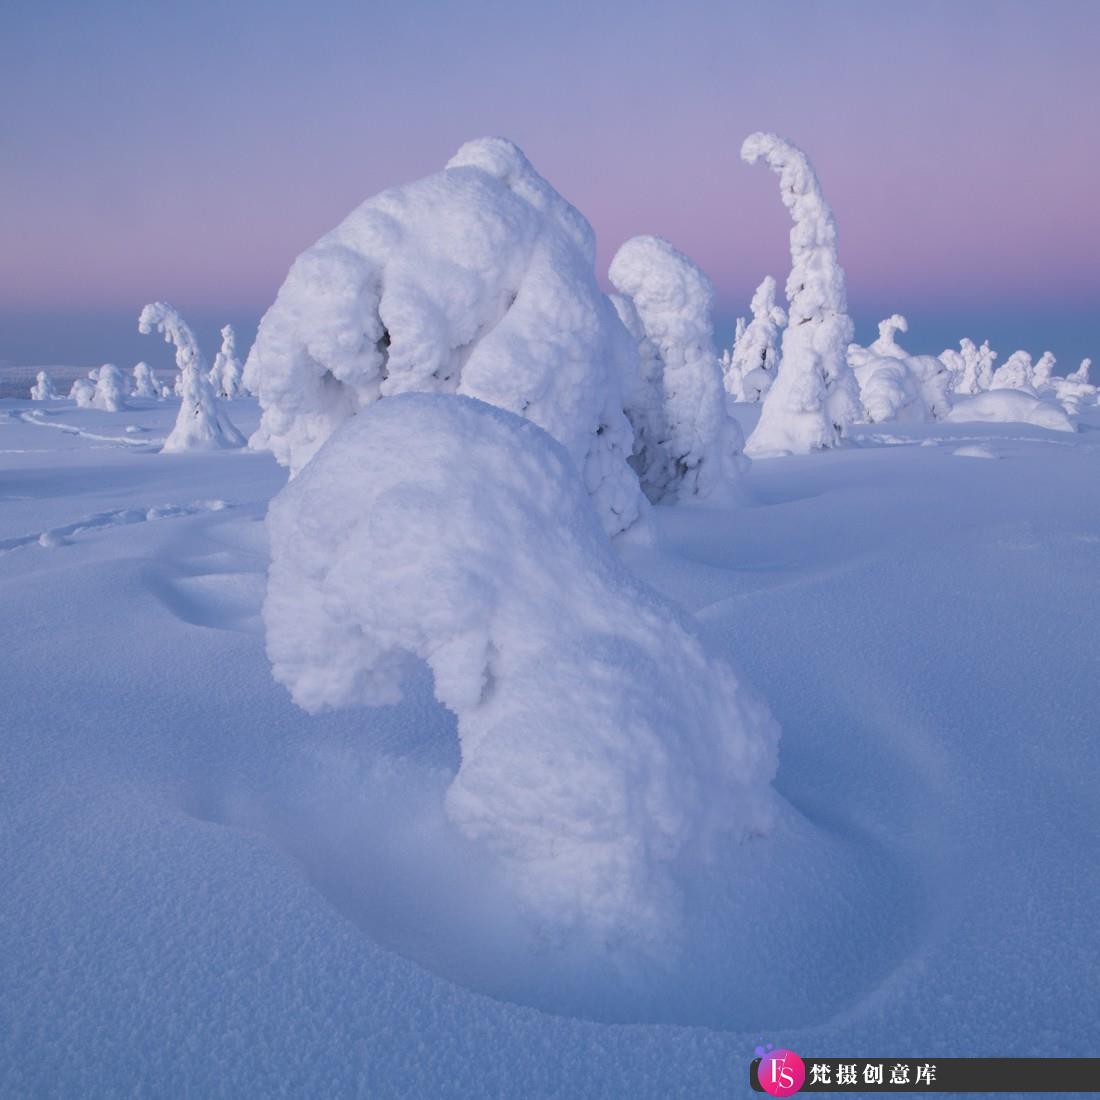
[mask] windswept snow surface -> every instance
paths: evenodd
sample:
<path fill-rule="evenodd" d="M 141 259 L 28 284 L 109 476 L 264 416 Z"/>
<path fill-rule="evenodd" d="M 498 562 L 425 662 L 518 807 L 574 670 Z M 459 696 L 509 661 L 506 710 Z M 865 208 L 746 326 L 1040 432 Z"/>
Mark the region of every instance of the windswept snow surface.
<path fill-rule="evenodd" d="M 263 517 L 287 478 L 269 454 L 241 451 L 165 454 L 112 439 L 164 439 L 175 420 L 176 402 L 134 399 L 118 414 L 58 402 L 0 401 L 0 552 L 2 747 L 0 783 L 0 1096 L 747 1097 L 747 1065 L 762 1040 L 809 1054 L 1095 1056 L 1100 975 L 1100 804 L 1096 798 L 1100 596 L 1100 411 L 1086 406 L 1076 434 L 1010 422 L 853 426 L 841 449 L 756 462 L 746 483 L 753 499 L 736 508 L 654 508 L 660 543 L 617 540 L 624 567 L 693 613 L 707 646 L 737 662 L 783 726 L 777 788 L 786 805 L 771 833 L 720 853 L 684 884 L 684 950 L 666 966 L 622 968 L 595 952 L 581 959 L 552 937 L 531 950 L 493 868 L 446 818 L 444 797 L 460 766 L 455 720 L 434 698 L 429 675 L 414 668 L 401 703 L 307 717 L 271 677 L 260 614 L 269 559 Z M 254 400 L 233 404 L 242 431 L 258 426 Z M 161 510 L 158 522 L 85 522 Z M 957 452 L 979 447 L 998 461 L 965 461 Z"/>

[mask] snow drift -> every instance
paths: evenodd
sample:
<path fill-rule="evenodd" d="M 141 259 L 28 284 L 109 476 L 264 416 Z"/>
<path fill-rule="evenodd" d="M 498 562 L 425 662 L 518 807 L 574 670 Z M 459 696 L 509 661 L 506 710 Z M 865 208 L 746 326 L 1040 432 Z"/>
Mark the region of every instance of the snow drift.
<path fill-rule="evenodd" d="M 1056 431 L 1073 432 L 1077 429 L 1061 407 L 1017 389 L 994 389 L 987 392 L 958 400 L 946 419 L 954 423 L 979 422 L 1013 422 L 1032 425 Z"/>
<path fill-rule="evenodd" d="M 607 531 L 614 533 L 632 525 L 644 501 L 631 466 L 632 432 L 623 410 L 620 379 L 637 369 L 635 348 L 594 276 L 594 236 L 586 220 L 539 175 L 516 146 L 502 139 L 481 139 L 464 145 L 443 171 L 371 198 L 296 259 L 274 303 L 263 319 L 245 367 L 245 385 L 260 398 L 264 418 L 253 445 L 266 445 L 295 476 L 338 425 L 381 398 L 420 391 L 466 394 L 514 412 L 538 424 L 562 444 L 579 469 Z"/>
<path fill-rule="evenodd" d="M 762 158 L 779 177 L 781 198 L 791 214 L 790 246 L 792 267 L 787 280 L 788 322 L 783 334 L 780 363 L 774 383 L 763 404 L 760 419 L 745 448 L 748 455 L 796 453 L 837 445 L 846 426 L 858 420 L 862 412 L 857 381 L 848 366 L 846 353 L 855 331 L 848 315 L 844 274 L 837 258 L 835 221 L 806 153 L 774 134 L 756 133 L 744 140 L 741 157 L 752 165 Z"/>
<path fill-rule="evenodd" d="M 744 440 L 738 423 L 727 415 L 722 376 L 714 341 L 711 315 L 715 291 L 709 279 L 691 260 L 662 238 L 648 235 L 633 238 L 622 245 L 611 262 L 608 278 L 619 293 L 615 303 L 620 316 L 639 344 L 640 359 L 650 368 L 641 372 L 639 385 L 626 397 L 626 412 L 635 428 L 635 462 L 649 499 L 703 497 L 734 488 L 742 468 L 741 450 Z"/>
<path fill-rule="evenodd" d="M 399 701 L 410 654 L 425 660 L 433 672 L 436 697 L 457 715 L 462 762 L 446 797 L 448 814 L 466 836 L 485 845 L 505 866 L 523 906 L 544 928 L 574 929 L 605 943 L 626 943 L 658 953 L 675 937 L 679 908 L 675 869 L 685 859 L 704 856 L 710 845 L 767 830 L 772 817 L 778 731 L 766 708 L 748 693 L 727 663 L 708 654 L 693 629 L 674 607 L 627 572 L 612 548 L 566 450 L 533 423 L 462 396 L 416 394 L 376 403 L 340 427 L 272 503 L 268 518 L 272 557 L 264 616 L 274 674 L 306 711 Z"/>

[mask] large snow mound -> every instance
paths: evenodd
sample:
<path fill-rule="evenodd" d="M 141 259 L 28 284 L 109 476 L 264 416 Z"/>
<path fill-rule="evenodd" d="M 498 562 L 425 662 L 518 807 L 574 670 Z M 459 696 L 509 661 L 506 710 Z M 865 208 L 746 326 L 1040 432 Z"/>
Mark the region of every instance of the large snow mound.
<path fill-rule="evenodd" d="M 457 715 L 462 764 L 447 794 L 447 813 L 468 837 L 485 845 L 503 864 L 526 911 L 547 926 L 659 953 L 676 939 L 680 904 L 675 882 L 677 862 L 770 827 L 778 731 L 766 708 L 747 691 L 726 661 L 710 656 L 679 610 L 629 574 L 612 549 L 566 451 L 536 425 L 478 401 L 444 395 L 408 395 L 376 404 L 341 427 L 272 503 L 268 519 L 272 559 L 264 616 L 274 674 L 307 711 L 398 702 L 411 654 L 428 661 L 438 699 Z"/>
<path fill-rule="evenodd" d="M 1031 425 L 1057 431 L 1072 432 L 1076 430 L 1074 424 L 1059 406 L 1022 391 L 1010 389 L 995 389 L 969 397 L 958 398 L 946 419 L 954 423 L 977 422 L 1013 422 Z"/>
<path fill-rule="evenodd" d="M 575 462 L 609 533 L 624 530 L 637 518 L 643 497 L 631 466 L 632 432 L 623 410 L 620 379 L 637 369 L 634 345 L 596 281 L 594 236 L 586 220 L 542 179 L 517 147 L 502 139 L 484 139 L 465 144 L 442 172 L 372 197 L 297 259 L 261 325 L 246 365 L 245 385 L 257 394 L 265 414 L 254 445 L 267 445 L 295 476 L 340 423 L 382 397 L 419 391 L 467 394 L 526 417 L 558 439 Z"/>

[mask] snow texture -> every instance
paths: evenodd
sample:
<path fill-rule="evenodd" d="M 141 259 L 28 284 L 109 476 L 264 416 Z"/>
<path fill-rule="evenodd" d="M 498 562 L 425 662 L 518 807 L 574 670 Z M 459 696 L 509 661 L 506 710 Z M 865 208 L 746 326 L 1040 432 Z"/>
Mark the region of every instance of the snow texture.
<path fill-rule="evenodd" d="M 788 323 L 783 335 L 780 363 L 775 381 L 763 404 L 760 419 L 745 448 L 749 456 L 806 452 L 838 444 L 846 427 L 862 416 L 858 385 L 845 356 L 855 330 L 848 314 L 844 275 L 837 258 L 835 221 L 806 153 L 776 135 L 757 132 L 744 141 L 740 156 L 751 165 L 762 159 L 779 176 L 781 197 L 793 220 L 790 239 L 792 267 L 787 280 Z"/>
<path fill-rule="evenodd" d="M 221 406 L 210 384 L 206 367 L 194 333 L 176 310 L 166 302 L 155 302 L 145 306 L 139 317 L 139 331 L 147 334 L 156 329 L 163 334 L 165 341 L 174 344 L 179 375 L 177 381 L 181 402 L 177 420 L 163 447 L 165 453 L 242 447 L 246 443 Z"/>
<path fill-rule="evenodd" d="M 441 173 L 376 194 L 298 258 L 263 321 L 245 367 L 245 385 L 258 396 L 264 412 L 261 431 L 252 444 L 267 446 L 295 476 L 338 425 L 381 398 L 418 391 L 466 394 L 528 418 L 560 441 L 575 462 L 608 532 L 624 531 L 638 516 L 645 501 L 629 461 L 633 448 L 632 431 L 623 409 L 621 379 L 637 370 L 635 349 L 606 295 L 598 287 L 594 270 L 594 234 L 585 219 L 536 172 L 518 147 L 494 137 L 466 143 Z"/>
<path fill-rule="evenodd" d="M 661 237 L 645 235 L 624 242 L 610 264 L 609 277 L 614 288 L 633 306 L 633 312 L 619 305 L 619 314 L 639 342 L 639 357 L 646 365 L 641 409 L 627 401 L 627 413 L 643 442 L 638 459 L 647 495 L 653 500 L 712 496 L 732 490 L 741 472 L 743 439 L 739 425 L 727 415 L 721 369 L 714 341 L 711 315 L 715 289 L 708 278 L 691 260 Z M 655 352 L 658 368 L 651 366 Z"/>
<path fill-rule="evenodd" d="M 419 394 L 379 402 L 340 427 L 272 503 L 268 519 L 272 558 L 264 617 L 275 676 L 307 711 L 398 702 L 410 654 L 429 662 L 438 699 L 457 715 L 462 764 L 446 796 L 447 812 L 468 837 L 486 846 L 505 865 L 525 908 L 551 931 L 576 930 L 601 942 L 661 954 L 675 941 L 680 907 L 674 869 L 685 858 L 766 830 L 772 821 L 778 728 L 725 662 L 709 655 L 681 612 L 626 572 L 613 550 L 566 451 L 537 426 L 503 410 L 464 397 Z"/>

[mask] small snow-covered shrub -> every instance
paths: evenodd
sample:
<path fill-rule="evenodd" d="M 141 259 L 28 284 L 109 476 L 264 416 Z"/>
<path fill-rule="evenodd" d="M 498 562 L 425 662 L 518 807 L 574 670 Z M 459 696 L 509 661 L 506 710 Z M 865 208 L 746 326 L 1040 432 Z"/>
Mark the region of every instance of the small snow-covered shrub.
<path fill-rule="evenodd" d="M 615 554 L 569 454 L 549 434 L 519 416 L 468 398 L 437 394 L 407 394 L 376 403 L 340 426 L 272 502 L 267 521 L 272 555 L 264 617 L 274 674 L 306 711 L 396 702 L 411 655 L 429 663 L 438 699 L 457 715 L 462 763 L 446 797 L 447 814 L 466 836 L 490 849 L 505 867 L 525 908 L 540 923 L 657 950 L 675 933 L 679 903 L 675 879 L 681 861 L 770 826 L 778 731 L 766 708 L 751 696 L 725 661 L 709 654 L 685 616 L 629 573 Z"/>
<path fill-rule="evenodd" d="M 738 424 L 727 415 L 720 365 L 714 342 L 711 314 L 715 290 L 707 277 L 688 257 L 657 236 L 638 236 L 621 245 L 608 270 L 611 283 L 632 308 L 619 306 L 620 317 L 638 340 L 640 359 L 656 366 L 645 370 L 647 385 L 638 388 L 643 408 L 626 401 L 627 416 L 635 426 L 637 467 L 643 474 L 643 487 L 652 500 L 710 495 L 733 487 L 741 470 L 740 451 L 744 441 Z"/>
<path fill-rule="evenodd" d="M 94 407 L 106 411 L 120 411 L 125 405 L 125 388 L 123 376 L 120 370 L 114 364 L 105 364 L 98 369 L 93 400 Z"/>
<path fill-rule="evenodd" d="M 49 374 L 45 371 L 38 371 L 36 377 L 36 383 L 31 387 L 30 396 L 33 401 L 43 401 L 57 399 L 58 395 Z"/>
<path fill-rule="evenodd" d="M 752 320 L 746 325 L 743 319 L 738 319 L 737 332 L 732 353 L 724 371 L 725 388 L 737 401 L 761 402 L 769 391 L 774 380 L 779 360 L 778 343 L 780 332 L 786 323 L 786 312 L 775 303 L 776 282 L 772 276 L 766 276 L 755 292 L 751 302 Z"/>
<path fill-rule="evenodd" d="M 177 385 L 181 395 L 181 403 L 176 422 L 162 449 L 166 452 L 242 447 L 246 442 L 223 410 L 208 380 L 206 367 L 194 333 L 176 310 L 165 302 L 155 302 L 145 306 L 139 318 L 139 331 L 147 334 L 156 329 L 163 334 L 165 341 L 174 344 L 179 372 Z"/>
<path fill-rule="evenodd" d="M 979 422 L 1014 422 L 1041 427 L 1056 431 L 1074 432 L 1075 428 L 1063 409 L 1052 402 L 1046 401 L 1017 389 L 995 389 L 985 393 L 958 399 L 946 419 L 954 423 Z"/>
<path fill-rule="evenodd" d="M 240 397 L 243 391 L 242 378 L 243 369 L 237 355 L 235 332 L 232 325 L 227 324 L 221 329 L 222 343 L 208 377 L 218 397 L 229 400 Z"/>
<path fill-rule="evenodd" d="M 760 419 L 745 448 L 748 455 L 799 453 L 837 445 L 846 427 L 862 417 L 859 386 L 845 358 L 855 330 L 847 311 L 844 273 L 837 258 L 835 221 L 806 153 L 774 134 L 756 133 L 744 140 L 741 158 L 752 165 L 761 159 L 779 176 L 781 197 L 792 217 L 790 240 L 792 268 L 787 281 L 788 323 L 783 333 L 780 361 L 776 378 L 762 406 Z"/>
<path fill-rule="evenodd" d="M 76 403 L 78 407 L 83 408 L 92 407 L 96 388 L 95 383 L 87 378 L 75 380 L 71 387 L 68 397 Z"/>
<path fill-rule="evenodd" d="M 136 364 L 132 370 L 133 380 L 131 392 L 131 396 L 142 398 L 151 398 L 155 399 L 161 396 L 159 387 L 152 371 L 148 364 L 143 361 Z"/>
<path fill-rule="evenodd" d="M 406 392 L 464 393 L 523 416 L 554 435 L 574 459 L 609 533 L 624 530 L 636 520 L 645 501 L 629 461 L 633 448 L 632 430 L 623 410 L 621 379 L 637 371 L 635 346 L 596 281 L 594 235 L 587 221 L 538 174 L 518 147 L 502 139 L 481 139 L 464 145 L 443 171 L 371 198 L 296 259 L 275 301 L 263 319 L 245 367 L 245 384 L 259 399 L 264 418 L 252 445 L 268 447 L 295 476 L 337 426 L 380 399 Z"/>

